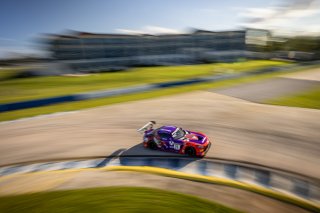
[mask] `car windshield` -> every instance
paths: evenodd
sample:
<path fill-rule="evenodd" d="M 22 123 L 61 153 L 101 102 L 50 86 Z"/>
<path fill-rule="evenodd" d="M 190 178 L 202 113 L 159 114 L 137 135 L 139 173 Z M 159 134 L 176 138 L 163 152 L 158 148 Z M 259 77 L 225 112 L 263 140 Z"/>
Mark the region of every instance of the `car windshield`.
<path fill-rule="evenodd" d="M 185 136 L 186 132 L 182 129 L 180 128 L 178 128 L 173 132 L 172 137 L 175 139 L 179 139 Z"/>

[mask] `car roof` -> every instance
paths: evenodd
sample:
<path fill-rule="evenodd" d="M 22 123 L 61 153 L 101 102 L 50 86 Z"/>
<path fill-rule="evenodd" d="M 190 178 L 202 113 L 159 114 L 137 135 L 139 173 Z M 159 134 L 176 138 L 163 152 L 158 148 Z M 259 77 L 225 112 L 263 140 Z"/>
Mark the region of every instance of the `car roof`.
<path fill-rule="evenodd" d="M 178 128 L 175 126 L 163 126 L 159 128 L 158 131 L 160 133 L 164 133 L 171 134 Z"/>

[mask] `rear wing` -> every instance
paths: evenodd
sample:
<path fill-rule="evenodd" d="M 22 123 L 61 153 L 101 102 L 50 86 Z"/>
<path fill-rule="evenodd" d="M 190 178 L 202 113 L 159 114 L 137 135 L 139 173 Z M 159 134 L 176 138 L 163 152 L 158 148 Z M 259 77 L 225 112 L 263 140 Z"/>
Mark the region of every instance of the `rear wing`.
<path fill-rule="evenodd" d="M 137 132 L 141 132 L 140 133 L 144 132 L 153 128 L 153 124 L 154 125 L 157 123 L 155 121 L 150 121 L 147 123 L 139 129 L 137 129 Z"/>

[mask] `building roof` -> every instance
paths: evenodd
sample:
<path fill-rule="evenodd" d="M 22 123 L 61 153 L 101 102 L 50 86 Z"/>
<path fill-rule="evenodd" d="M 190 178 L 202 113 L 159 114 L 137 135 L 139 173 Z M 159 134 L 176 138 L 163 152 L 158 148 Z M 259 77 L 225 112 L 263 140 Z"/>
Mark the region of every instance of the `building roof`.
<path fill-rule="evenodd" d="M 94 33 L 79 31 L 72 30 L 68 30 L 66 31 L 61 34 L 47 34 L 47 38 L 52 39 L 69 39 L 88 38 L 139 38 L 143 37 L 160 38 L 171 38 L 185 36 L 190 36 L 200 34 L 198 35 L 205 34 L 215 34 L 244 33 L 247 31 L 245 30 L 223 31 L 212 31 L 196 29 L 194 31 L 190 33 L 172 34 L 162 34 L 158 35 L 144 34 L 122 34 L 102 33 Z"/>

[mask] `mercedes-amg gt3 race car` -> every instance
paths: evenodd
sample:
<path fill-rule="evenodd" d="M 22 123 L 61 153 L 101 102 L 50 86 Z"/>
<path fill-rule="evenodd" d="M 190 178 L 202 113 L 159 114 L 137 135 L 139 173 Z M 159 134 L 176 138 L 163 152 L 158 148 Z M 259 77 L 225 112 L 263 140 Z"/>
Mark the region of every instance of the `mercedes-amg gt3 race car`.
<path fill-rule="evenodd" d="M 153 126 L 157 123 L 155 121 L 151 121 L 136 131 L 144 133 L 143 138 L 143 143 L 144 147 L 149 148 L 155 150 L 159 150 L 184 154 L 195 157 L 201 157 L 205 156 L 211 145 L 211 143 L 208 138 L 205 134 L 199 132 L 195 132 L 187 130 L 174 126 L 163 126 L 154 130 Z"/>

